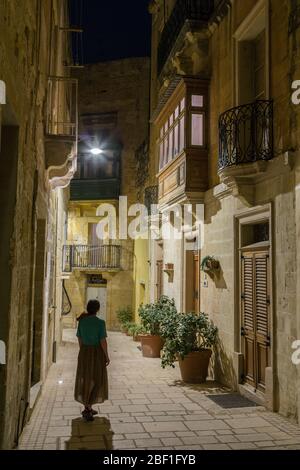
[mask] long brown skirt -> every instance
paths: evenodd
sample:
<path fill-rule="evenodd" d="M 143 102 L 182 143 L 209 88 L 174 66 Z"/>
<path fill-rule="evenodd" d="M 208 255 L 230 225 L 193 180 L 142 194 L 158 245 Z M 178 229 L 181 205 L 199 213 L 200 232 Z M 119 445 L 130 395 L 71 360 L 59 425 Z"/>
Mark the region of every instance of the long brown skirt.
<path fill-rule="evenodd" d="M 91 405 L 103 402 L 108 399 L 108 383 L 106 363 L 105 355 L 101 346 L 88 346 L 82 345 L 79 352 L 74 396 L 75 400 L 84 405 Z"/>

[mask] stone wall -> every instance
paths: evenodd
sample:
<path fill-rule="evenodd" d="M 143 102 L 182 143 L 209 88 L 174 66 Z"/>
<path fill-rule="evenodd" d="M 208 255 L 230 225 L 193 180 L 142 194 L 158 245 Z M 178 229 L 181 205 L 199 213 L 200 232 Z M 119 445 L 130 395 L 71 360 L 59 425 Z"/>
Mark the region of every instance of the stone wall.
<path fill-rule="evenodd" d="M 274 386 L 274 408 L 281 413 L 299 421 L 299 372 L 291 360 L 292 342 L 300 336 L 297 303 L 297 281 L 298 277 L 296 261 L 298 257 L 296 224 L 297 218 L 297 209 L 295 197 L 295 173 L 292 168 L 298 168 L 299 153 L 285 153 L 292 149 L 298 150 L 299 142 L 299 109 L 291 103 L 291 81 L 300 77 L 299 62 L 296 58 L 299 45 L 299 31 L 291 35 L 288 34 L 288 25 L 291 3 L 287 2 L 271 1 L 270 6 L 270 95 L 274 100 L 274 159 L 269 163 L 268 170 L 254 183 L 254 199 L 249 202 L 241 197 L 226 196 L 222 199 L 212 197 L 216 189 L 211 189 L 206 195 L 204 247 L 201 256 L 214 255 L 221 261 L 221 278 L 216 283 L 208 277 L 208 287 L 204 287 L 204 277 L 202 273 L 201 292 L 201 309 L 207 312 L 219 327 L 222 353 L 221 359 L 216 361 L 215 373 L 217 378 L 236 388 L 237 381 L 233 353 L 237 348 L 235 344 L 237 326 L 235 322 L 235 271 L 236 235 L 234 229 L 234 216 L 241 211 L 246 211 L 253 207 L 271 203 L 272 207 L 273 296 L 273 312 L 272 321 L 274 338 L 272 338 Z M 212 74 L 211 80 L 210 127 L 210 184 L 212 188 L 218 184 L 218 115 L 236 104 L 233 72 L 234 43 L 232 35 L 258 1 L 247 2 L 237 2 L 213 33 L 211 40 Z"/>
<path fill-rule="evenodd" d="M 8 2 L 1 2 L 0 29 L 0 79 L 5 82 L 7 90 L 7 104 L 2 106 L 0 117 L 0 128 L 2 125 L 1 152 L 2 167 L 1 171 L 1 248 L 5 249 L 6 257 L 1 259 L 1 297 L 3 308 L 1 316 L 0 338 L 5 341 L 7 348 L 6 366 L 0 366 L 0 448 L 8 449 L 17 445 L 19 435 L 28 416 L 31 384 L 32 354 L 35 340 L 39 342 L 36 351 L 40 353 L 40 368 L 44 368 L 34 380 L 41 380 L 45 375 L 51 360 L 46 360 L 43 366 L 41 356 L 48 357 L 48 352 L 53 346 L 47 342 L 52 336 L 47 329 L 45 308 L 44 285 L 41 246 L 45 245 L 43 238 L 46 234 L 50 188 L 45 168 L 44 139 L 45 105 L 48 75 L 64 75 L 62 49 L 54 50 L 51 43 L 51 36 L 54 26 L 53 13 L 60 25 L 64 20 L 64 2 L 45 0 L 41 3 L 33 1 L 20 2 L 13 0 Z M 40 330 L 34 341 L 33 335 L 33 321 L 38 308 L 38 313 Z M 50 51 L 57 57 L 56 66 L 49 70 Z M 7 165 L 3 164 L 2 155 L 7 158 Z M 64 36 L 59 39 L 65 42 Z"/>
<path fill-rule="evenodd" d="M 137 188 L 136 179 L 137 164 L 135 155 L 137 150 L 148 137 L 149 107 L 149 91 L 150 63 L 149 58 L 131 58 L 109 62 L 87 65 L 84 69 L 76 72 L 76 76 L 79 80 L 79 109 L 80 115 L 112 113 L 117 113 L 117 122 L 116 127 L 113 131 L 115 139 L 121 143 L 121 196 L 128 196 L 128 208 L 133 204 L 137 203 Z M 120 241 L 118 237 L 111 243 L 121 245 L 121 271 L 112 274 L 106 270 L 98 270 L 107 281 L 107 326 L 110 330 L 119 328 L 116 316 L 116 309 L 129 305 L 134 309 L 140 285 L 134 286 L 134 273 L 143 268 L 144 259 L 147 255 L 147 247 L 143 246 L 143 255 L 136 257 L 134 251 L 134 241 L 130 239 Z M 68 227 L 68 244 L 88 244 L 88 223 L 98 223 L 100 218 L 96 216 L 96 208 L 102 203 L 111 202 L 116 206 L 118 215 L 118 205 L 116 201 L 81 201 L 77 204 L 72 202 L 69 206 Z M 87 270 L 75 271 L 66 282 L 72 305 L 72 313 L 64 319 L 64 326 L 76 326 L 76 317 L 86 308 Z M 80 127 L 81 132 L 85 131 L 83 122 Z"/>
<path fill-rule="evenodd" d="M 113 271 L 97 269 L 75 269 L 66 281 L 66 288 L 72 303 L 72 312 L 62 320 L 65 327 L 76 327 L 76 319 L 82 312 L 86 310 L 86 300 L 88 279 L 87 274 L 101 274 L 107 281 L 107 297 L 106 314 L 107 328 L 111 330 L 115 330 L 119 327 L 116 315 L 117 309 L 128 305 L 134 307 L 133 275 L 133 267 L 134 263 L 133 252 L 133 244 L 132 240 L 117 240 L 111 242 L 121 246 L 121 271 Z M 102 202 L 93 202 L 81 204 L 72 202 L 69 204 L 68 221 L 68 244 L 88 245 L 88 227 L 89 223 L 98 223 L 100 219 L 96 215 L 96 206 Z"/>
<path fill-rule="evenodd" d="M 136 202 L 136 194 L 135 173 L 136 169 L 135 158 L 135 152 L 148 136 L 149 108 L 149 88 L 150 62 L 148 58 L 132 58 L 116 61 L 87 65 L 81 70 L 77 71 L 75 76 L 79 79 L 79 114 L 86 114 L 118 112 L 117 127 L 115 134 L 122 144 L 122 184 L 121 193 L 128 196 L 128 206 Z"/>
<path fill-rule="evenodd" d="M 272 407 L 285 415 L 299 421 L 300 411 L 300 369 L 291 363 L 292 342 L 300 337 L 299 296 L 299 198 L 300 130 L 299 119 L 300 107 L 291 103 L 292 81 L 300 79 L 300 27 L 289 30 L 290 15 L 299 2 L 291 1 L 236 0 L 221 13 L 216 21 L 209 24 L 209 50 L 210 64 L 208 72 L 210 76 L 209 130 L 209 190 L 204 196 L 205 211 L 204 241 L 200 256 L 213 255 L 220 261 L 221 271 L 216 279 L 201 273 L 200 310 L 206 312 L 219 328 L 220 342 L 218 354 L 214 356 L 212 373 L 217 379 L 237 390 L 240 381 L 237 355 L 240 351 L 240 336 L 237 268 L 238 246 L 236 219 L 243 213 L 249 213 L 265 206 L 270 207 L 272 270 L 272 336 L 271 340 L 272 360 Z M 220 114 L 240 104 L 238 97 L 239 87 L 243 86 L 242 71 L 237 79 L 236 32 L 249 29 L 249 19 L 255 20 L 254 8 L 265 8 L 266 15 L 267 41 L 269 48 L 266 66 L 269 77 L 265 96 L 274 99 L 274 147 L 273 158 L 259 174 L 243 179 L 242 170 L 238 175 L 233 173 L 220 175 L 218 166 L 219 150 L 219 132 L 218 123 Z M 151 111 L 155 110 L 159 98 L 169 81 L 160 81 L 157 76 L 156 58 L 160 32 L 164 24 L 166 12 L 159 0 L 150 2 L 153 16 L 152 44 Z M 184 271 L 183 252 L 175 242 L 165 243 L 164 262 L 174 262 L 175 272 L 174 281 L 171 285 L 165 282 L 164 293 L 176 298 L 177 306 L 181 304 L 185 283 L 191 273 Z M 152 125 L 150 149 L 152 174 L 156 174 L 158 166 L 155 139 L 155 130 Z M 155 265 L 156 253 L 155 243 L 152 243 L 150 297 L 155 299 Z M 244 26 L 247 18 L 248 26 Z"/>

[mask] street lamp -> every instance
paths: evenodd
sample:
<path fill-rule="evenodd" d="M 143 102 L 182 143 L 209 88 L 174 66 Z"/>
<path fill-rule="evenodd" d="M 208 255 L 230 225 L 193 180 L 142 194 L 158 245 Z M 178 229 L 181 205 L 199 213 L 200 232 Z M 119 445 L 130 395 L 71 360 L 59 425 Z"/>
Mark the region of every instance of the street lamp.
<path fill-rule="evenodd" d="M 93 148 L 90 150 L 90 154 L 91 153 L 96 156 L 97 156 L 103 153 L 103 150 L 97 147 Z"/>

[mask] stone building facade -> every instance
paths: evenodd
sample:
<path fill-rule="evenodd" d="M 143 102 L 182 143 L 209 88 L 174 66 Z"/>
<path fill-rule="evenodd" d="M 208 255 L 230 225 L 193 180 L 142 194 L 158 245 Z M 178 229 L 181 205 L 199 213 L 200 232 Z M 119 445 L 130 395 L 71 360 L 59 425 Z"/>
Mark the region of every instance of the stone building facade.
<path fill-rule="evenodd" d="M 1 303 L 0 340 L 5 346 L 5 364 L 0 364 L 0 448 L 9 449 L 16 446 L 21 432 L 29 416 L 36 397 L 40 390 L 50 365 L 55 358 L 55 344 L 60 341 L 61 286 L 61 254 L 63 235 L 57 227 L 65 216 L 66 194 L 65 190 L 76 168 L 77 146 L 76 81 L 69 78 L 69 67 L 71 58 L 67 28 L 68 24 L 67 2 L 60 0 L 37 2 L 21 2 L 13 1 L 0 1 L 0 80 L 6 92 L 5 103 L 0 105 L 1 215 L 0 297 Z M 71 101 L 74 106 L 72 113 L 69 106 Z"/>
<path fill-rule="evenodd" d="M 300 107 L 292 103 L 292 82 L 300 78 L 300 33 L 299 24 L 300 6 L 298 1 L 261 0 L 203 1 L 168 1 L 152 0 L 149 5 L 152 16 L 151 129 L 150 156 L 153 179 L 159 186 L 158 202 L 161 213 L 168 212 L 172 206 L 190 204 L 195 215 L 197 205 L 200 216 L 188 234 L 182 227 L 183 237 L 170 243 L 159 240 L 151 242 L 150 296 L 152 300 L 163 293 L 175 298 L 179 311 L 205 311 L 219 328 L 219 344 L 214 355 L 212 373 L 216 379 L 274 410 L 299 422 L 300 410 L 300 369 L 292 361 L 292 343 L 300 338 L 299 305 L 299 159 Z M 218 260 L 219 268 L 209 272 L 202 272 L 199 265 L 208 255 Z M 165 267 L 172 265 L 172 277 Z"/>
<path fill-rule="evenodd" d="M 135 302 L 135 282 L 137 259 L 134 240 L 120 236 L 119 231 L 120 223 L 119 216 L 121 209 L 119 197 L 127 197 L 125 217 L 132 205 L 137 203 L 136 167 L 136 151 L 145 145 L 148 135 L 150 58 L 131 58 L 89 65 L 75 73 L 79 83 L 80 140 L 79 144 L 78 171 L 71 185 L 70 201 L 68 212 L 68 228 L 66 253 L 65 286 L 72 305 L 71 313 L 65 316 L 63 322 L 66 327 L 75 327 L 77 318 L 85 309 L 87 301 L 91 298 L 99 298 L 101 306 L 101 315 L 106 320 L 108 329 L 114 330 L 119 327 L 116 315 L 116 309 L 129 306 L 134 310 Z M 105 209 L 101 216 L 98 207 L 109 203 L 116 214 L 116 233 L 108 239 L 100 239 L 97 230 L 97 224 L 106 217 Z M 93 154 L 93 149 L 99 148 L 98 154 Z M 127 229 L 124 214 L 121 219 Z M 133 219 L 129 214 L 128 223 Z"/>

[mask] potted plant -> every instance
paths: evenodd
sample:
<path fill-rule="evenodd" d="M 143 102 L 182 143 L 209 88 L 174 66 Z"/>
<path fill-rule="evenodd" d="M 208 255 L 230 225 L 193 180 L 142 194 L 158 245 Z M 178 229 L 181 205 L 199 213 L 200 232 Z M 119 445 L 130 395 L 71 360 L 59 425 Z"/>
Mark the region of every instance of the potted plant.
<path fill-rule="evenodd" d="M 211 349 L 217 341 L 217 329 L 204 313 L 197 314 L 193 313 L 180 313 L 169 319 L 165 318 L 162 322 L 161 329 L 162 334 L 165 340 L 162 357 L 162 367 L 170 366 L 174 367 L 174 363 L 178 358 L 182 379 L 183 381 L 189 383 L 201 383 L 207 380 L 209 363 L 212 353 Z"/>
<path fill-rule="evenodd" d="M 131 307 L 129 306 L 125 307 L 123 307 L 118 309 L 116 313 L 117 313 L 117 318 L 119 322 L 121 327 L 121 331 L 125 333 L 127 332 L 127 329 L 126 328 L 131 321 L 132 323 L 133 317 L 133 312 Z"/>
<path fill-rule="evenodd" d="M 139 314 L 142 326 L 147 333 L 140 335 L 141 339 L 142 352 L 144 357 L 159 358 L 160 356 L 160 352 L 163 346 L 163 340 L 160 333 L 160 325 L 164 317 L 169 315 L 174 309 L 176 312 L 175 302 L 167 297 L 163 295 L 157 302 L 145 305 L 141 305 L 139 309 Z"/>
<path fill-rule="evenodd" d="M 218 271 L 220 267 L 220 264 L 218 260 L 217 260 L 212 256 L 208 256 L 204 257 L 201 263 L 201 270 L 205 272 L 209 272 Z"/>
<path fill-rule="evenodd" d="M 136 324 L 135 326 L 131 328 L 133 339 L 133 341 L 140 342 L 141 340 L 141 335 L 142 335 L 147 333 L 145 329 L 140 325 L 138 325 Z"/>
<path fill-rule="evenodd" d="M 134 332 L 135 329 L 137 325 L 135 323 L 131 322 L 130 322 L 126 324 L 127 328 L 127 336 L 133 336 Z"/>

